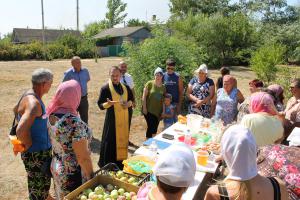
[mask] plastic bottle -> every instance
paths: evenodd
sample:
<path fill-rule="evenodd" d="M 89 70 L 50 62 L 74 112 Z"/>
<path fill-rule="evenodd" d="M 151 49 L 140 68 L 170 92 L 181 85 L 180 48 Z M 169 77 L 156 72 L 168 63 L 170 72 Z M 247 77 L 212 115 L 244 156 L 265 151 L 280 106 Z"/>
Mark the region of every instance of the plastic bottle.
<path fill-rule="evenodd" d="M 185 133 L 184 143 L 188 145 L 191 145 L 191 141 L 192 137 L 190 130 L 188 129 Z"/>
<path fill-rule="evenodd" d="M 158 146 L 157 145 L 155 141 L 154 140 L 151 142 L 151 146 L 150 144 L 149 149 L 152 153 L 154 159 L 156 159 Z"/>

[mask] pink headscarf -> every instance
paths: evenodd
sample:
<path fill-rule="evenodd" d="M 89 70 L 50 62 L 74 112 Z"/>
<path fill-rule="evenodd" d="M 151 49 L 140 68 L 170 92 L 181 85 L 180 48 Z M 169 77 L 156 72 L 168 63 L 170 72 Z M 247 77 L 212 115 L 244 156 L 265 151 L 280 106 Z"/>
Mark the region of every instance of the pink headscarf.
<path fill-rule="evenodd" d="M 276 115 L 277 113 L 276 108 L 274 104 L 272 96 L 265 92 L 257 92 L 253 94 L 252 94 L 250 98 L 250 107 L 249 109 L 251 113 L 265 112 L 270 114 L 272 115 Z"/>
<path fill-rule="evenodd" d="M 274 92 L 275 92 L 276 96 L 276 97 L 280 97 L 278 96 L 283 92 L 283 88 L 279 85 L 278 84 L 274 84 L 269 86 L 268 85 L 268 89 Z"/>
<path fill-rule="evenodd" d="M 55 94 L 55 95 L 50 102 L 47 108 L 47 114 L 48 116 L 53 113 L 57 113 L 62 114 L 70 113 L 77 116 L 77 109 L 80 103 L 81 97 L 81 88 L 78 82 L 74 80 L 70 80 L 62 83 L 59 85 Z"/>

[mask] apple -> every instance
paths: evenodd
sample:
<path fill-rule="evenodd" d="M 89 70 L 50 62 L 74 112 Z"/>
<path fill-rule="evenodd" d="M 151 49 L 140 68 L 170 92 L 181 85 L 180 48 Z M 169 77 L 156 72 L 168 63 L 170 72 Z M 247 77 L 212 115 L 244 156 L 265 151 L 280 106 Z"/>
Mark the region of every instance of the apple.
<path fill-rule="evenodd" d="M 126 200 L 130 200 L 131 198 L 130 193 L 129 192 L 125 192 L 124 195 L 126 198 Z"/>
<path fill-rule="evenodd" d="M 110 195 L 108 194 L 104 194 L 103 199 L 105 199 L 105 200 L 109 198 L 110 200 Z"/>
<path fill-rule="evenodd" d="M 124 188 L 120 188 L 118 191 L 119 195 L 124 195 L 125 191 L 125 189 Z"/>
<path fill-rule="evenodd" d="M 104 188 L 101 186 L 97 186 L 94 191 L 97 195 L 105 193 L 104 192 Z"/>
<path fill-rule="evenodd" d="M 119 179 L 123 177 L 124 177 L 124 172 L 120 170 L 116 173 L 117 178 L 119 178 Z"/>
<path fill-rule="evenodd" d="M 138 186 L 139 183 L 138 182 L 134 182 L 130 184 L 133 184 L 131 185 Z"/>
<path fill-rule="evenodd" d="M 85 196 L 89 196 L 89 193 L 93 192 L 92 189 L 89 188 L 87 189 L 83 192 Z"/>
<path fill-rule="evenodd" d="M 90 192 L 88 196 L 89 198 L 90 199 L 95 200 L 97 198 L 97 194 L 94 193 L 96 192 Z"/>
<path fill-rule="evenodd" d="M 128 180 L 128 178 L 127 177 L 123 177 L 119 179 L 121 180 L 119 181 L 127 182 Z"/>
<path fill-rule="evenodd" d="M 131 200 L 137 200 L 137 196 L 135 196 L 137 195 L 133 196 L 132 195 Z"/>
<path fill-rule="evenodd" d="M 119 200 L 126 200 L 126 197 L 124 196 L 120 196 L 116 199 Z"/>
<path fill-rule="evenodd" d="M 81 195 L 80 198 L 80 200 L 87 200 L 87 196 L 83 195 Z"/>
<path fill-rule="evenodd" d="M 132 183 L 136 181 L 134 177 L 130 177 L 128 180 L 129 183 Z"/>
<path fill-rule="evenodd" d="M 111 191 L 111 195 L 110 193 L 111 198 L 116 199 L 117 199 L 119 195 L 117 190 L 115 190 Z"/>
<path fill-rule="evenodd" d="M 110 184 L 109 183 L 106 187 L 106 188 L 110 193 L 114 188 L 114 186 Z"/>
<path fill-rule="evenodd" d="M 103 200 L 104 198 L 102 197 L 105 197 L 101 194 L 97 195 L 97 200 Z"/>

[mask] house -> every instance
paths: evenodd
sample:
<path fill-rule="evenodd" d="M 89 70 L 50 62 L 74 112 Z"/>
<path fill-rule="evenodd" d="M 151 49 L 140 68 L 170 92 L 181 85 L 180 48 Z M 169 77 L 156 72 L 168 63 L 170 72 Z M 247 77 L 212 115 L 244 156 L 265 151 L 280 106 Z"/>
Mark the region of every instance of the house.
<path fill-rule="evenodd" d="M 13 29 L 12 38 L 12 43 L 19 44 L 32 42 L 30 41 L 43 41 L 42 30 L 43 29 L 38 29 L 20 28 L 15 28 Z M 45 42 L 52 42 L 56 40 L 60 37 L 64 35 L 69 34 L 76 36 L 81 37 L 81 35 L 79 31 L 71 30 L 61 30 L 49 29 L 45 29 L 44 32 L 45 38 Z"/>
<path fill-rule="evenodd" d="M 149 29 L 143 26 L 138 26 L 134 27 L 114 28 L 107 29 L 94 36 L 93 38 L 98 40 L 96 44 L 97 47 L 101 47 L 100 50 L 99 54 L 102 56 L 117 56 L 122 50 L 121 46 L 123 42 L 128 41 L 133 43 L 137 43 L 142 41 L 146 39 L 147 38 L 151 37 L 151 34 Z"/>

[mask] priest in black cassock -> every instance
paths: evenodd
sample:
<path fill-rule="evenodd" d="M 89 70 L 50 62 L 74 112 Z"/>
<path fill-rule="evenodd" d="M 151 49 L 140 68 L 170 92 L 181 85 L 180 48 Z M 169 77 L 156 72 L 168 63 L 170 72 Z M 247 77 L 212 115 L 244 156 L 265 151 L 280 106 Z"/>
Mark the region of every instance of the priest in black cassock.
<path fill-rule="evenodd" d="M 123 168 L 122 161 L 127 159 L 128 152 L 129 132 L 129 128 L 132 110 L 133 95 L 131 89 L 127 86 L 121 83 L 120 84 L 121 73 L 119 67 L 113 66 L 110 70 L 110 78 L 108 82 L 101 88 L 100 95 L 98 101 L 98 105 L 101 110 L 107 109 L 106 113 L 103 130 L 100 153 L 100 158 L 98 164 L 100 168 L 111 162 L 117 164 L 121 169 Z"/>

